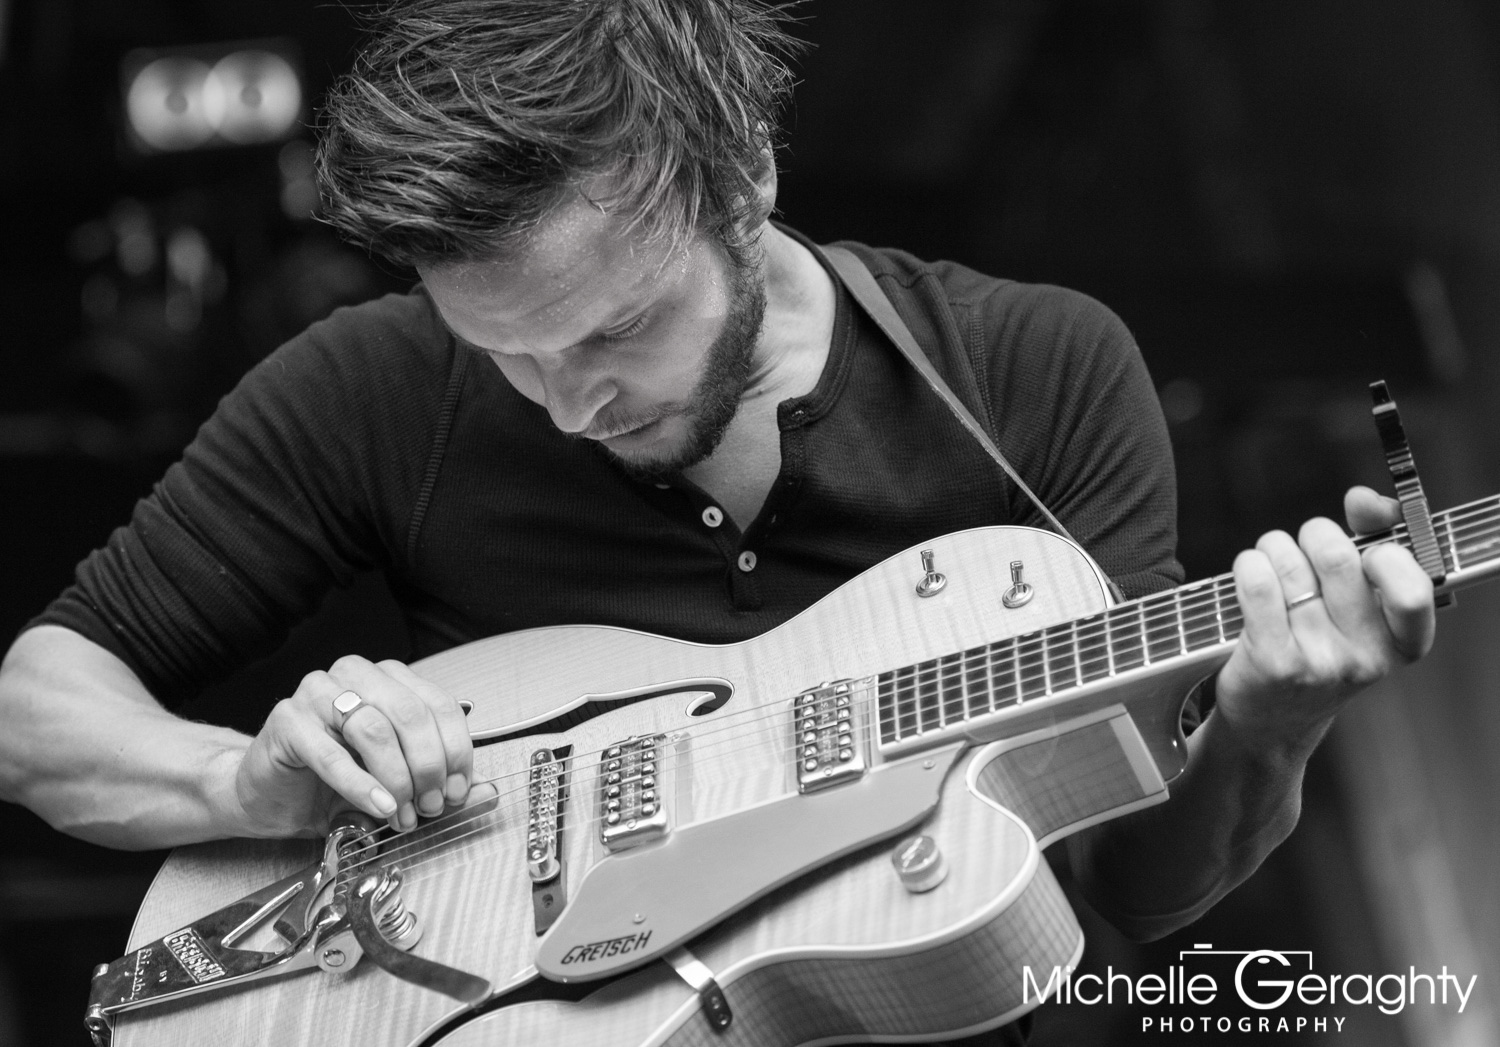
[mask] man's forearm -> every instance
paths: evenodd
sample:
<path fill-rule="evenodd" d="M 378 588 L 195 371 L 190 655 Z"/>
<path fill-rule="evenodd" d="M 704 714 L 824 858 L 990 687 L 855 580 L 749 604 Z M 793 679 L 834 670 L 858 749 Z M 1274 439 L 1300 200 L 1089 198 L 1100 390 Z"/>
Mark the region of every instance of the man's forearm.
<path fill-rule="evenodd" d="M 1123 932 L 1137 939 L 1155 939 L 1193 921 L 1250 875 L 1295 826 L 1299 816 L 1303 771 L 1318 737 L 1306 737 L 1294 748 L 1271 751 L 1247 745 L 1224 715 L 1213 712 L 1189 739 L 1189 758 L 1183 773 L 1170 784 L 1171 798 L 1164 804 L 1085 830 L 1067 841 L 1071 863 L 1091 903 Z"/>
<path fill-rule="evenodd" d="M 72 630 L 40 626 L 21 635 L 7 654 L 0 677 L 0 798 L 26 806 L 60 830 L 101 845 L 137 849 L 161 847 L 243 833 L 234 792 L 235 770 L 250 739 L 232 730 L 184 721 L 160 707 L 125 663 Z"/>

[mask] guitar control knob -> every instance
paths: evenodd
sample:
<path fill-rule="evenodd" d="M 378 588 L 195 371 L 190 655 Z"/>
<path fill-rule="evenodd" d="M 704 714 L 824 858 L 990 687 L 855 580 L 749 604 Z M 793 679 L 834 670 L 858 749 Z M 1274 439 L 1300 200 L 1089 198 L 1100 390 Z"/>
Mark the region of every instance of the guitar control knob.
<path fill-rule="evenodd" d="M 916 593 L 921 597 L 928 597 L 935 596 L 945 588 L 947 580 L 946 576 L 936 570 L 933 550 L 920 550 L 920 557 L 924 574 L 915 588 Z"/>
<path fill-rule="evenodd" d="M 934 840 L 925 834 L 905 839 L 896 848 L 891 857 L 892 863 L 904 887 L 911 893 L 921 893 L 931 890 L 943 882 L 948 872 L 946 860 Z"/>

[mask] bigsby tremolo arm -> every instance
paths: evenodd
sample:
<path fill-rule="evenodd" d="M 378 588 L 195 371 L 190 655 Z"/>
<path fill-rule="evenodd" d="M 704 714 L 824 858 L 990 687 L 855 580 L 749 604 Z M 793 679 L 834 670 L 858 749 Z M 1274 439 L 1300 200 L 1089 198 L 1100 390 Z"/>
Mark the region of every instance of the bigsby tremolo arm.
<path fill-rule="evenodd" d="M 109 963 L 95 968 L 85 1022 L 96 1046 L 110 1043 L 115 1014 L 197 994 L 317 967 L 333 973 L 350 970 L 364 952 L 349 918 L 350 886 L 340 871 L 366 863 L 362 856 L 375 823 L 361 815 L 351 814 L 328 835 L 322 860 Z M 418 938 L 415 919 L 386 906 L 380 930 L 402 948 L 410 948 Z M 248 941 L 270 921 L 276 947 L 268 949 L 250 947 Z"/>

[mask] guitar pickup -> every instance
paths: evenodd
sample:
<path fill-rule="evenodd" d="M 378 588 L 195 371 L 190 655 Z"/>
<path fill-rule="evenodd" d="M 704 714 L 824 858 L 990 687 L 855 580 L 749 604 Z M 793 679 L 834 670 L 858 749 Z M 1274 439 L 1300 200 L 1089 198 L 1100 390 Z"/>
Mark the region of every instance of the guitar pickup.
<path fill-rule="evenodd" d="M 668 828 L 667 816 L 658 785 L 658 762 L 666 736 L 658 734 L 641 738 L 629 738 L 605 749 L 601 757 L 598 781 L 598 801 L 601 843 L 611 852 L 627 849 L 665 835 Z"/>
<path fill-rule="evenodd" d="M 867 769 L 856 704 L 851 696 L 855 681 L 843 680 L 819 685 L 798 695 L 793 701 L 791 758 L 796 762 L 798 788 L 800 793 L 807 793 L 861 778 Z"/>

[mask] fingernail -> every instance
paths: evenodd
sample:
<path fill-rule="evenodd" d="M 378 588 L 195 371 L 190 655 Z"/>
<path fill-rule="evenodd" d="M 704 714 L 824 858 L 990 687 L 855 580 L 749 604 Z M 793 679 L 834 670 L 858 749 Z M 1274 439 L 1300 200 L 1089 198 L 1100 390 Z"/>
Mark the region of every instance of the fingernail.
<path fill-rule="evenodd" d="M 465 775 L 454 773 L 449 775 L 446 781 L 446 796 L 449 803 L 454 804 L 462 803 L 467 797 L 469 788 Z"/>
<path fill-rule="evenodd" d="M 383 817 L 389 817 L 396 812 L 397 805 L 392 795 L 382 787 L 376 786 L 370 790 L 370 801 L 378 813 Z"/>
<path fill-rule="evenodd" d="M 423 794 L 419 799 L 417 805 L 422 814 L 429 816 L 437 815 L 442 812 L 444 802 L 442 793 L 435 789 Z"/>
<path fill-rule="evenodd" d="M 402 805 L 398 813 L 398 818 L 400 825 L 401 831 L 408 831 L 416 827 L 417 821 L 416 811 L 411 803 L 407 803 Z"/>

